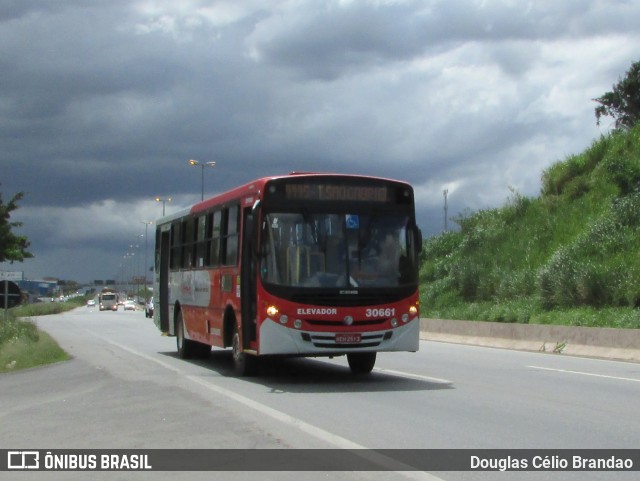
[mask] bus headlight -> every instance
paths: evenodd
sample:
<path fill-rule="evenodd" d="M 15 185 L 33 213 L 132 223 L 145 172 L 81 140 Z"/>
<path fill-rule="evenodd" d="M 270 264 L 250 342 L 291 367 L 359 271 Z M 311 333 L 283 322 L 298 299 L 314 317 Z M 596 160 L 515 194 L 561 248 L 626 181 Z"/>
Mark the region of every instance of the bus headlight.
<path fill-rule="evenodd" d="M 405 313 L 401 316 L 401 319 L 403 323 L 407 323 L 409 320 L 409 314 Z"/>
<path fill-rule="evenodd" d="M 298 319 L 295 319 L 294 324 L 294 328 L 299 329 L 301 329 L 302 325 L 302 320 Z"/>
<path fill-rule="evenodd" d="M 413 316 L 417 316 L 418 314 L 418 306 L 416 305 L 412 305 L 414 306 L 410 306 L 409 310 L 409 314 Z"/>
<path fill-rule="evenodd" d="M 288 316 L 283 314 L 284 315 L 281 315 L 279 320 L 282 325 L 287 324 L 288 320 Z"/>
<path fill-rule="evenodd" d="M 396 327 L 398 326 L 398 321 L 395 317 L 390 320 L 391 326 L 395 328 Z"/>
<path fill-rule="evenodd" d="M 279 311 L 277 307 L 272 305 L 271 305 L 267 307 L 266 310 L 267 315 L 271 318 L 275 318 L 277 315 Z"/>

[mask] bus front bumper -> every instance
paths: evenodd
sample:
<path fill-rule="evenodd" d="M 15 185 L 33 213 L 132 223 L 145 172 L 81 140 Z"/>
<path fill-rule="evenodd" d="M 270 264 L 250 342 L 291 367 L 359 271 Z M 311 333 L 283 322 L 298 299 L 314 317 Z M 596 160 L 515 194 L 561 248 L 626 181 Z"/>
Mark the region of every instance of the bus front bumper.
<path fill-rule="evenodd" d="M 419 335 L 420 325 L 419 318 L 417 317 L 407 323 L 396 328 L 376 331 L 357 333 L 329 332 L 320 332 L 299 330 L 284 326 L 270 319 L 266 319 L 261 325 L 259 335 L 260 344 L 259 355 L 288 355 L 311 356 L 332 356 L 358 352 L 417 351 L 419 347 Z"/>

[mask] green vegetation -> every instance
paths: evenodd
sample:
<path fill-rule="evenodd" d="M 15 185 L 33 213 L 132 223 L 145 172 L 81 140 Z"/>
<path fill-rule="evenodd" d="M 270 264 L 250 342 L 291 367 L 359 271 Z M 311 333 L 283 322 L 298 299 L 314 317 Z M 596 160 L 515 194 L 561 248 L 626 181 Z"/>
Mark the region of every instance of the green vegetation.
<path fill-rule="evenodd" d="M 67 353 L 59 347 L 55 340 L 45 332 L 39 331 L 33 322 L 26 320 L 10 319 L 1 322 L 0 335 L 0 373 L 18 370 L 57 362 L 69 359 Z"/>
<path fill-rule="evenodd" d="M 640 60 L 632 64 L 630 68 L 626 73 L 625 77 L 620 79 L 618 83 L 614 85 L 611 91 L 593 100 L 600 104 L 595 110 L 598 125 L 602 116 L 608 116 L 615 119 L 615 126 L 622 129 L 631 128 L 640 120 Z"/>
<path fill-rule="evenodd" d="M 586 151 L 553 165 L 543 172 L 541 194 L 536 198 L 527 198 L 514 191 L 503 207 L 470 213 L 457 217 L 460 231 L 444 233 L 425 242 L 421 272 L 422 315 L 426 317 L 528 323 L 640 328 L 640 183 L 640 123 L 633 128 L 616 131 L 595 141 Z"/>
<path fill-rule="evenodd" d="M 57 314 L 68 311 L 77 307 L 84 306 L 89 297 L 85 296 L 80 296 L 64 302 L 48 302 L 28 304 L 24 304 L 11 309 L 9 311 L 15 318 L 30 317 Z"/>
<path fill-rule="evenodd" d="M 39 303 L 20 306 L 8 310 L 8 317 L 4 319 L 3 310 L 0 316 L 0 373 L 13 371 L 70 359 L 67 353 L 59 347 L 55 340 L 46 333 L 37 329 L 36 323 L 31 319 L 37 316 L 61 313 L 82 305 L 86 302 L 86 297 L 80 297 L 64 302 Z"/>
<path fill-rule="evenodd" d="M 18 201 L 22 199 L 24 194 L 19 192 L 10 199 L 8 203 L 4 203 L 1 192 L 0 195 L 0 262 L 11 261 L 17 261 L 21 262 L 26 258 L 30 258 L 34 256 L 26 250 L 30 245 L 29 240 L 24 236 L 15 235 L 12 231 L 13 228 L 19 227 L 23 224 L 19 222 L 10 222 L 11 216 L 11 212 L 18 208 Z"/>

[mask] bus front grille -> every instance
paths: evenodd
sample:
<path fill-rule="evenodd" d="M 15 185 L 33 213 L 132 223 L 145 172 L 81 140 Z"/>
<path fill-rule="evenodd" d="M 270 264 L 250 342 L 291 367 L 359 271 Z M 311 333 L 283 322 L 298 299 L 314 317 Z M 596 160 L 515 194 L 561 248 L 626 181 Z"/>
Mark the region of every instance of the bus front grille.
<path fill-rule="evenodd" d="M 362 335 L 360 343 L 340 343 L 336 342 L 335 335 L 312 334 L 304 333 L 302 337 L 305 341 L 309 341 L 313 343 L 314 347 L 330 349 L 359 349 L 379 346 L 384 339 L 391 336 L 386 335 L 383 333 L 378 333 L 371 335 Z"/>
<path fill-rule="evenodd" d="M 311 325 L 315 326 L 336 327 L 345 327 L 344 321 L 340 320 L 335 321 L 331 320 L 309 319 L 304 320 Z M 353 325 L 356 326 L 371 326 L 383 324 L 389 320 L 385 318 L 380 319 L 354 320 Z"/>

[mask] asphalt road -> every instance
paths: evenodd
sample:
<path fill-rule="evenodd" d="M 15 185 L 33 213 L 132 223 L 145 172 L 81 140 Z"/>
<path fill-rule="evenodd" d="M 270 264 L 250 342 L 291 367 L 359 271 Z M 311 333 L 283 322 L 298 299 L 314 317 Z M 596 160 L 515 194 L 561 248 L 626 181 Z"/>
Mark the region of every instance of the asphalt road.
<path fill-rule="evenodd" d="M 215 350 L 207 361 L 182 361 L 175 354 L 175 338 L 162 337 L 143 312 L 99 312 L 94 308 L 79 308 L 67 314 L 37 318 L 38 326 L 51 334 L 74 358 L 69 362 L 0 376 L 0 447 L 4 449 L 159 448 L 290 448 L 498 449 L 509 448 L 639 448 L 640 440 L 640 364 L 422 341 L 419 353 L 382 353 L 371 376 L 353 377 L 344 359 L 294 359 L 269 362 L 262 367 L 259 378 L 234 378 L 230 351 Z M 304 480 L 435 479 L 453 480 L 530 479 L 637 479 L 637 473 L 436 472 L 432 473 L 305 472 Z M 176 472 L 145 473 L 91 473 L 91 479 L 175 479 Z M 188 479 L 256 479 L 255 473 L 190 472 Z M 86 479 L 86 473 L 37 473 L 20 473 L 19 479 Z M 261 473 L 259 478 L 285 480 L 302 479 L 298 472 Z"/>

